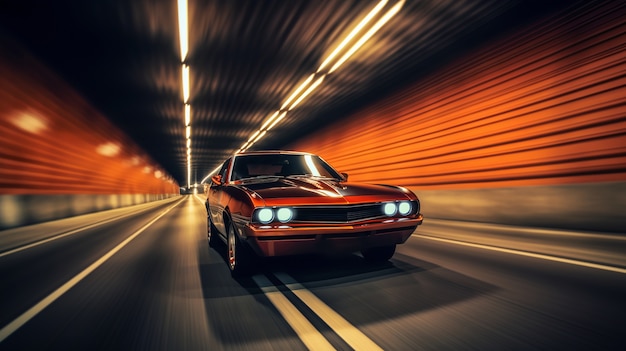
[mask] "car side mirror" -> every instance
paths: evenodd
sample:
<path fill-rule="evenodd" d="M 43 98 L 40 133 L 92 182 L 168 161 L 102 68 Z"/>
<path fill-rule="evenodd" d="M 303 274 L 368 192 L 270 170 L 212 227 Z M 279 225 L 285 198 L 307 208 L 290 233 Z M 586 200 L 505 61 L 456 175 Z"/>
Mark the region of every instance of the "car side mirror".
<path fill-rule="evenodd" d="M 219 173 L 211 178 L 213 184 L 218 186 L 222 184 L 222 177 Z"/>
<path fill-rule="evenodd" d="M 342 172 L 341 174 L 344 179 L 344 181 L 347 181 L 348 179 L 348 173 Z"/>

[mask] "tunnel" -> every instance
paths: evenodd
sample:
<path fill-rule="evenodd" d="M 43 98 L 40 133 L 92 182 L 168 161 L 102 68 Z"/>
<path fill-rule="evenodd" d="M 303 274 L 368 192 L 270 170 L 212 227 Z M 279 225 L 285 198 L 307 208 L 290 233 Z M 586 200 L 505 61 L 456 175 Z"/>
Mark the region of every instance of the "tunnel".
<path fill-rule="evenodd" d="M 619 1 L 265 1 L 222 2 L 209 0 L 84 2 L 65 0 L 53 3 L 30 1 L 0 5 L 0 263 L 3 277 L 0 349 L 302 349 L 406 350 L 479 349 L 623 349 L 626 253 L 626 5 Z M 367 263 L 369 252 L 258 258 L 258 246 L 273 254 L 283 245 L 270 243 L 292 225 L 277 218 L 282 207 L 294 211 L 295 221 L 323 215 L 341 219 L 340 210 L 306 211 L 304 195 L 290 208 L 285 197 L 309 186 L 308 192 L 346 196 L 353 189 L 377 189 L 377 200 L 395 190 L 416 196 L 396 201 L 413 207 L 393 230 L 367 223 L 358 228 L 358 241 L 416 223 L 386 262 Z M 210 202 L 218 188 L 227 186 L 237 160 L 278 151 L 304 154 L 307 166 L 317 155 L 335 170 L 333 183 L 292 178 L 275 180 L 282 196 L 258 206 L 266 188 L 233 178 L 231 183 L 251 194 L 254 215 L 267 207 L 276 224 L 255 248 L 259 264 L 252 275 L 231 275 L 235 257 L 232 236 L 247 240 L 270 228 L 245 217 L 245 205 L 234 205 L 236 195 L 224 206 Z M 319 245 L 329 224 L 301 229 Z M 359 216 L 349 197 L 345 216 Z M 332 234 L 347 243 L 348 231 Z M 294 243 L 306 239 L 293 233 Z M 212 205 L 222 211 L 212 217 Z"/>

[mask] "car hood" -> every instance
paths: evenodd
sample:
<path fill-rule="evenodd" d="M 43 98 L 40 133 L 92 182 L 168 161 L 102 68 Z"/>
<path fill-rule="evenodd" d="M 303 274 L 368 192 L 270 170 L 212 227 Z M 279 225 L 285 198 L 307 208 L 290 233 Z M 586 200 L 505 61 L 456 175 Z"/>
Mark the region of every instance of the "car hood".
<path fill-rule="evenodd" d="M 242 182 L 239 186 L 250 192 L 255 197 L 259 197 L 265 201 L 267 205 L 300 205 L 323 204 L 347 204 L 386 201 L 412 198 L 405 190 L 395 187 L 380 185 L 339 182 L 335 180 L 312 178 L 269 178 L 271 179 L 257 180 L 253 179 Z"/>

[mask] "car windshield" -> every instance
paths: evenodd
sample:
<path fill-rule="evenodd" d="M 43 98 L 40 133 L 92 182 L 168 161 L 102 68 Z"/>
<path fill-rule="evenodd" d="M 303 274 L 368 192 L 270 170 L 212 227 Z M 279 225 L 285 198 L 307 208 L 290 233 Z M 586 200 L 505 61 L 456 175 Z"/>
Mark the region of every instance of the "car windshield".
<path fill-rule="evenodd" d="M 319 156 L 306 154 L 260 154 L 258 155 L 240 155 L 235 157 L 234 162 L 231 180 L 237 180 L 249 178 L 268 177 L 276 176 L 279 177 L 317 177 L 339 179 L 343 179 L 331 166 L 322 160 Z"/>

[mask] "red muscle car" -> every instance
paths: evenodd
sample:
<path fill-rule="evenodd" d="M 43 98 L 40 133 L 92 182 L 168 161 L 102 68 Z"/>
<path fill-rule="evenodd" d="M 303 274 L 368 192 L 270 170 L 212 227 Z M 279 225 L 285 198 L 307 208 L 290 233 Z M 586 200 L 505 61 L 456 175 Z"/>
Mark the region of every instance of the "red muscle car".
<path fill-rule="evenodd" d="M 384 261 L 391 258 L 397 245 L 405 242 L 423 221 L 419 200 L 415 194 L 404 188 L 396 186 L 351 183 L 347 181 L 348 175 L 335 170 L 319 156 L 308 153 L 289 151 L 256 151 L 236 154 L 224 162 L 218 173 L 213 176 L 206 192 L 207 223 L 209 243 L 213 247 L 219 239 L 227 245 L 227 260 L 231 273 L 235 276 L 249 271 L 256 257 L 282 256 L 312 253 L 347 252 L 360 251 L 366 261 Z"/>

